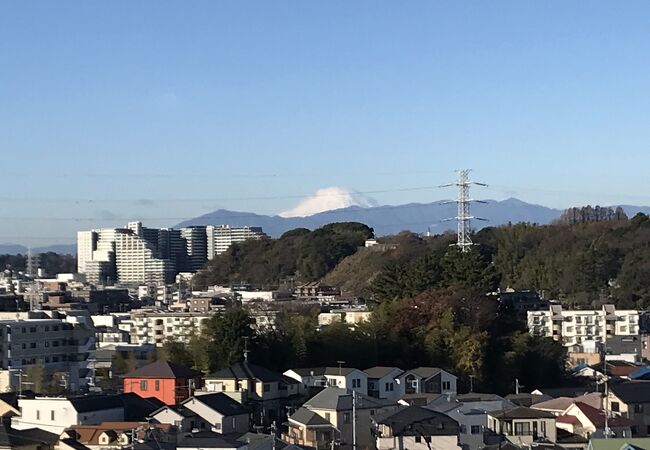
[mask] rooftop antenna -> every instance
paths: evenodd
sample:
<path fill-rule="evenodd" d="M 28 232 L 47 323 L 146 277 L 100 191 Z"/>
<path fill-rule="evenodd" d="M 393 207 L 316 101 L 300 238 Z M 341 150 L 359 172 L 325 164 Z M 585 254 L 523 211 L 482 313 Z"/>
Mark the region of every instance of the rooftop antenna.
<path fill-rule="evenodd" d="M 338 362 L 337 360 L 338 368 L 338 375 L 341 375 L 342 371 L 342 364 L 345 364 L 345 361 L 343 361 L 339 360 Z"/>
<path fill-rule="evenodd" d="M 484 186 L 488 185 L 484 183 L 474 182 L 470 181 L 469 176 L 471 169 L 465 169 L 461 170 L 457 170 L 458 176 L 458 180 L 454 183 L 439 186 L 441 187 L 457 186 L 458 190 L 458 196 L 456 200 L 444 203 L 457 203 L 457 217 L 445 220 L 457 220 L 457 243 L 451 244 L 460 248 L 462 252 L 468 252 L 473 244 L 471 237 L 472 230 L 471 227 L 471 220 L 473 219 L 486 221 L 487 219 L 472 216 L 470 213 L 470 205 L 472 202 L 483 203 L 488 203 L 484 201 L 475 200 L 470 197 L 470 185 Z"/>

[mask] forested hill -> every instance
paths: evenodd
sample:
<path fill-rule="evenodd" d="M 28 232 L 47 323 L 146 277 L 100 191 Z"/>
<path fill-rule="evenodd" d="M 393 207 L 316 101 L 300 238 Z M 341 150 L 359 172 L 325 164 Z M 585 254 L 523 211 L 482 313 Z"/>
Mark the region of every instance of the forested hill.
<path fill-rule="evenodd" d="M 366 238 L 372 236 L 372 230 L 364 225 L 355 223 L 331 224 L 311 232 L 304 229 L 289 231 L 278 240 L 268 239 L 235 245 L 226 253 L 213 260 L 197 277 L 198 284 L 249 282 L 259 286 L 276 286 L 284 278 L 293 277 L 299 282 L 321 279 L 370 300 L 392 295 L 396 297 L 411 296 L 451 282 L 440 278 L 443 273 L 450 273 L 449 267 L 459 265 L 452 271 L 459 276 L 486 276 L 490 279 L 478 282 L 488 288 L 493 287 L 542 290 L 548 298 L 556 298 L 577 306 L 609 301 L 623 307 L 650 307 L 650 218 L 642 213 L 628 219 L 622 215 L 583 215 L 583 219 L 577 223 L 573 214 L 570 220 L 562 220 L 550 225 L 515 224 L 481 229 L 474 237 L 475 247 L 472 252 L 486 267 L 463 267 L 465 259 L 456 260 L 449 246 L 456 236 L 447 234 L 430 237 L 422 237 L 409 233 L 383 238 L 379 242 L 393 245 L 375 249 L 358 249 Z M 487 267 L 489 274 L 472 273 L 472 270 L 485 271 Z"/>
<path fill-rule="evenodd" d="M 278 239 L 265 238 L 232 245 L 227 251 L 209 262 L 204 270 L 198 272 L 194 280 L 195 286 L 206 286 L 212 284 L 227 284 L 243 282 L 251 283 L 257 287 L 274 287 L 287 278 L 293 278 L 299 281 L 307 281 L 318 280 L 329 272 L 344 258 L 356 252 L 364 243 L 366 239 L 373 237 L 373 230 L 366 225 L 352 222 L 350 223 L 335 223 L 324 226 L 313 231 L 301 228 L 286 232 Z"/>

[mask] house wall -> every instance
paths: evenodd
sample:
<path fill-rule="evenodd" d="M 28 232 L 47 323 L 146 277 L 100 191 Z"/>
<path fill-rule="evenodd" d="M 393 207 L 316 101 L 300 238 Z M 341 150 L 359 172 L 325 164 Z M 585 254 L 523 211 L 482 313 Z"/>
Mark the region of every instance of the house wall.
<path fill-rule="evenodd" d="M 552 442 L 556 442 L 557 436 L 556 427 L 554 418 L 544 419 L 516 419 L 501 421 L 488 415 L 488 427 L 495 432 L 504 434 L 508 440 L 517 445 L 529 445 L 533 442 L 534 438 L 532 431 L 536 428 L 538 437 L 544 436 Z M 529 434 L 517 434 L 517 424 L 528 424 Z M 506 425 L 506 422 L 512 424 L 509 431 Z"/>
<path fill-rule="evenodd" d="M 418 442 L 415 436 L 377 438 L 377 450 L 393 450 L 397 449 L 420 450 L 456 450 L 460 449 L 457 436 L 433 436 L 428 444 L 423 438 Z"/>
<path fill-rule="evenodd" d="M 378 393 L 377 397 L 383 399 L 392 399 L 396 400 L 402 398 L 405 393 L 405 385 L 403 379 L 397 378 L 401 373 L 401 370 L 395 370 L 387 375 L 372 382 L 377 386 L 375 388 Z M 386 383 L 392 384 L 393 390 L 386 389 Z M 372 390 L 370 386 L 370 379 L 368 382 L 368 392 L 370 393 Z"/>
<path fill-rule="evenodd" d="M 123 384 L 125 393 L 133 392 L 143 398 L 156 398 L 168 405 L 173 405 L 177 404 L 177 398 L 181 398 L 186 397 L 189 393 L 187 389 L 184 389 L 185 395 L 176 388 L 187 386 L 187 380 L 181 379 L 177 380 L 173 379 L 157 379 L 125 378 Z M 146 381 L 146 390 L 142 389 L 141 381 Z M 156 381 L 159 381 L 158 389 L 156 389 Z"/>
<path fill-rule="evenodd" d="M 356 426 L 357 431 L 356 436 L 358 449 L 362 449 L 366 448 L 372 450 L 376 449 L 376 442 L 373 431 L 372 417 L 379 416 L 397 408 L 397 405 L 376 409 L 357 409 Z M 311 411 L 315 412 L 335 426 L 341 433 L 336 437 L 341 439 L 340 449 L 344 450 L 348 450 L 352 449 L 353 436 L 352 427 L 352 410 L 342 411 L 312 408 L 308 407 Z"/>
<path fill-rule="evenodd" d="M 249 431 L 249 418 L 248 414 L 228 416 L 223 415 L 201 402 L 199 399 L 193 398 L 183 404 L 184 407 L 194 412 L 212 426 L 215 427 L 216 431 L 225 434 L 235 432 L 243 433 Z"/>
<path fill-rule="evenodd" d="M 366 396 L 368 392 L 368 378 L 366 374 L 358 369 L 346 375 L 325 375 L 328 386 L 331 386 L 346 389 L 351 389 Z M 353 379 L 360 379 L 360 387 L 353 388 Z"/>
<path fill-rule="evenodd" d="M 445 371 L 441 371 L 441 394 L 447 394 L 456 395 L 457 391 L 457 377 Z M 445 383 L 449 383 L 449 389 L 445 388 Z"/>
<path fill-rule="evenodd" d="M 650 436 L 650 403 L 640 403 L 636 408 L 641 408 L 636 413 L 634 404 L 627 404 L 622 401 L 610 390 L 607 399 L 607 408 L 613 415 L 625 417 L 629 418 L 633 423 L 631 430 L 634 437 L 641 437 Z"/>
<path fill-rule="evenodd" d="M 27 429 L 36 427 L 46 431 L 58 434 L 62 433 L 64 429 L 74 425 L 79 425 L 88 424 L 92 425 L 107 421 L 124 421 L 124 413 L 123 408 L 110 409 L 87 412 L 78 414 L 67 399 L 63 398 L 37 398 L 35 399 L 19 399 L 19 407 L 22 412 L 21 416 L 12 417 L 12 427 L 19 429 Z M 54 416 L 52 419 L 52 412 L 54 412 Z"/>
<path fill-rule="evenodd" d="M 166 409 L 153 416 L 153 418 L 160 422 L 165 424 L 176 425 L 180 423 L 181 431 L 191 431 L 193 428 L 206 429 L 210 428 L 208 424 L 200 418 L 196 417 L 188 417 L 182 416 L 172 410 Z"/>

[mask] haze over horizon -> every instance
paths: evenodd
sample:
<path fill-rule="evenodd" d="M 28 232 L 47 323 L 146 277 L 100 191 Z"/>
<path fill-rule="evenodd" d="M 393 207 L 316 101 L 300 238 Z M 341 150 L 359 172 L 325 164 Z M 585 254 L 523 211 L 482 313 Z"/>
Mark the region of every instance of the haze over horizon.
<path fill-rule="evenodd" d="M 650 178 L 646 174 L 650 156 L 650 3 L 638 1 L 617 4 L 601 1 L 587 3 L 502 1 L 491 3 L 432 2 L 418 1 L 398 5 L 390 2 L 195 1 L 190 4 L 152 1 L 99 3 L 34 1 L 0 3 L 0 148 L 5 164 L 0 221 L 0 241 L 33 245 L 73 242 L 75 230 L 120 225 L 128 218 L 145 219 L 150 226 L 167 226 L 221 208 L 271 215 L 292 210 L 318 190 L 339 186 L 371 197 L 379 204 L 425 203 L 454 197 L 455 191 L 436 187 L 454 181 L 453 169 L 473 167 L 473 179 L 490 184 L 473 192 L 474 198 L 504 199 L 510 197 L 555 208 L 583 205 L 650 204 Z"/>

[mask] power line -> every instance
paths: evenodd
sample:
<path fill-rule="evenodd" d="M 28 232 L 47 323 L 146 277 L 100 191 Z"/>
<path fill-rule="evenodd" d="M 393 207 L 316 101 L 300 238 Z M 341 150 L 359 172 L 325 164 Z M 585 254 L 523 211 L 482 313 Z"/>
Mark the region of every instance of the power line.
<path fill-rule="evenodd" d="M 120 199 L 112 198 L 101 199 L 79 198 L 51 198 L 35 197 L 29 198 L 23 197 L 19 198 L 15 197 L 0 197 L 0 201 L 9 202 L 7 201 L 20 202 L 35 201 L 53 203 L 63 202 L 64 203 L 112 203 L 121 202 L 139 204 L 137 203 L 158 202 L 175 202 L 188 203 L 192 202 L 239 201 L 295 199 L 315 198 L 346 197 L 352 194 L 373 194 L 399 192 L 405 192 L 429 190 L 435 190 L 439 186 L 417 186 L 413 187 L 357 191 L 338 193 L 326 193 L 320 194 L 316 193 L 308 194 L 277 195 L 269 196 L 229 197 L 193 198 L 168 198 L 164 197 L 154 198 L 124 198 Z"/>

